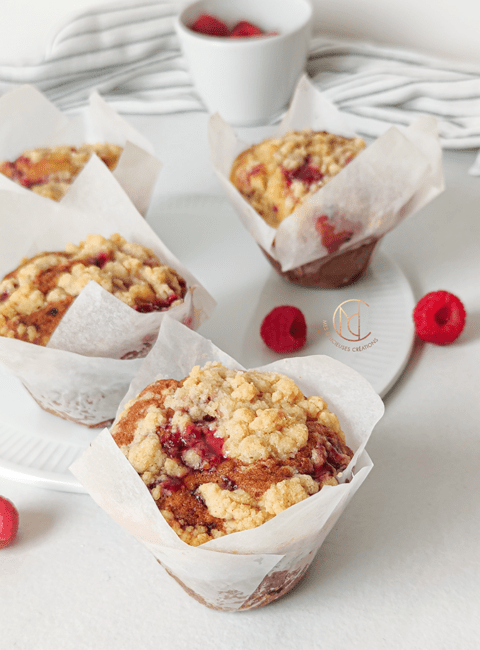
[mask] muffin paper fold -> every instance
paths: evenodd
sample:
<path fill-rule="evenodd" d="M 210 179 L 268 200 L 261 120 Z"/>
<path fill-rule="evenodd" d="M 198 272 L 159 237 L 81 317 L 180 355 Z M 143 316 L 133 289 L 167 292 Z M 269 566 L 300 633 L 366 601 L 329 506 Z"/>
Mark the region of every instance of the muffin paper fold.
<path fill-rule="evenodd" d="M 383 402 L 364 378 L 345 365 L 326 356 L 304 357 L 283 359 L 257 369 L 283 373 L 292 378 L 306 395 L 319 395 L 325 399 L 331 411 L 338 416 L 348 444 L 354 452 L 354 457 L 339 479 L 338 486 L 324 486 L 318 493 L 291 507 L 257 528 L 227 535 L 197 547 L 189 546 L 177 536 L 164 519 L 144 483 L 117 446 L 108 429 L 104 429 L 70 468 L 92 497 L 112 518 L 148 548 L 167 571 L 190 595 L 209 607 L 232 611 L 259 607 L 287 592 L 301 579 L 327 535 L 374 465 L 364 449 L 373 428 L 383 414 Z M 127 402 L 151 382 L 161 378 L 183 379 L 195 365 L 203 365 L 209 361 L 219 361 L 230 368 L 243 369 L 236 361 L 217 348 L 214 344 L 167 315 L 163 320 L 157 341 L 144 360 L 119 407 L 117 417 Z"/>
<path fill-rule="evenodd" d="M 149 207 L 150 201 L 161 167 L 161 163 L 156 156 L 151 142 L 135 129 L 105 102 L 96 91 L 90 95 L 88 106 L 80 113 L 67 116 L 56 108 L 41 92 L 29 85 L 22 85 L 4 94 L 0 99 L 0 161 L 7 160 L 12 161 L 25 151 L 35 148 L 63 145 L 79 146 L 83 144 L 107 143 L 118 145 L 124 148 L 117 165 L 112 173 L 104 164 L 97 172 L 101 179 L 113 175 L 130 198 L 139 212 L 144 215 Z M 32 192 L 0 174 L 0 189 L 31 194 Z"/>
<path fill-rule="evenodd" d="M 227 196 L 243 224 L 261 248 L 286 271 L 326 258 L 332 253 L 323 244 L 318 219 L 327 217 L 336 232 L 349 231 L 353 236 L 334 251 L 340 253 L 360 246 L 365 242 L 378 240 L 442 192 L 444 188 L 441 147 L 438 136 L 436 118 L 421 115 L 411 126 L 401 130 L 393 126 L 360 153 L 338 174 L 321 188 L 275 228 L 269 226 L 228 179 L 235 158 L 258 141 L 244 142 L 238 139 L 233 130 L 217 113 L 210 118 L 209 137 L 211 161 Z M 313 129 L 353 138 L 355 134 L 339 111 L 304 75 L 298 83 L 290 108 L 271 137 L 281 137 L 291 130 Z"/>
<path fill-rule="evenodd" d="M 92 281 L 79 294 L 54 332 L 47 346 L 43 347 L 0 336 L 0 360 L 19 378 L 39 404 L 48 411 L 88 426 L 103 426 L 113 419 L 118 405 L 139 365 L 131 361 L 145 356 L 155 340 L 166 312 L 139 313 Z M 187 292 L 183 303 L 169 309 L 170 316 L 195 329 L 210 316 L 215 306 L 215 301 L 205 288 L 169 250 L 140 214 L 112 175 L 103 176 L 98 173 L 103 164 L 97 157 L 92 157 L 62 204 L 28 193 L 0 191 L 0 210 L 3 226 L 3 235 L 0 244 L 0 277 L 15 269 L 22 259 L 42 252 L 63 251 L 67 243 L 79 244 L 89 234 L 99 234 L 107 238 L 117 232 L 128 241 L 139 243 L 153 250 L 162 262 L 172 267 L 186 280 Z"/>

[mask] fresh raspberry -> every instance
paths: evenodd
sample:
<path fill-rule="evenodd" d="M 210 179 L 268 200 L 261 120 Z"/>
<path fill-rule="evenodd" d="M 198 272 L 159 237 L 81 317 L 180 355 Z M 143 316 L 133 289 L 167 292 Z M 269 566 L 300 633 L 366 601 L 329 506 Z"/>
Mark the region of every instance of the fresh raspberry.
<path fill-rule="evenodd" d="M 239 21 L 233 28 L 229 35 L 231 38 L 244 37 L 255 37 L 263 35 L 263 31 L 253 24 L 247 21 Z"/>
<path fill-rule="evenodd" d="M 13 542 L 17 534 L 19 517 L 18 512 L 13 504 L 7 499 L 1 496 L 0 497 L 0 549 L 5 547 Z"/>
<path fill-rule="evenodd" d="M 264 319 L 261 325 L 260 332 L 261 337 L 267 346 L 273 350 L 280 353 L 285 352 L 294 352 L 305 346 L 307 331 L 306 322 L 303 313 L 297 308 L 293 306 L 278 306 L 271 311 Z"/>
<path fill-rule="evenodd" d="M 229 30 L 225 23 L 221 21 L 214 16 L 207 14 L 202 14 L 194 23 L 191 28 L 192 30 L 202 34 L 220 37 L 225 37 L 229 36 Z"/>
<path fill-rule="evenodd" d="M 466 311 L 460 299 L 454 295 L 446 291 L 441 290 L 429 293 L 419 300 L 413 312 L 413 317 L 416 329 L 417 335 L 424 341 L 440 345 L 445 345 L 454 342 L 459 336 L 464 328 L 466 320 Z"/>

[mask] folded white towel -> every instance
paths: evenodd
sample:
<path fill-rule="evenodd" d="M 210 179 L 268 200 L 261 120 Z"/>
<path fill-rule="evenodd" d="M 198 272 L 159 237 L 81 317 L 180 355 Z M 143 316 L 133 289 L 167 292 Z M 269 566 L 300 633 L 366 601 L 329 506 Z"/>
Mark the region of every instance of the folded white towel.
<path fill-rule="evenodd" d="M 33 84 L 61 109 L 72 110 L 84 106 L 92 89 L 96 90 L 121 113 L 160 114 L 206 110 L 195 90 L 173 28 L 173 20 L 178 10 L 178 4 L 161 0 L 123 0 L 73 14 L 64 21 L 49 44 L 44 57 L 35 66 L 0 65 L 0 94 L 23 82 Z M 311 43 L 307 72 L 341 111 L 347 114 L 354 129 L 365 137 L 376 137 L 392 125 L 406 125 L 422 114 L 435 115 L 438 120 L 440 139 L 443 147 L 451 149 L 480 149 L 480 68 L 463 64 L 453 64 L 420 54 L 397 49 L 350 41 L 336 41 L 315 35 Z M 480 155 L 470 173 L 480 176 Z"/>

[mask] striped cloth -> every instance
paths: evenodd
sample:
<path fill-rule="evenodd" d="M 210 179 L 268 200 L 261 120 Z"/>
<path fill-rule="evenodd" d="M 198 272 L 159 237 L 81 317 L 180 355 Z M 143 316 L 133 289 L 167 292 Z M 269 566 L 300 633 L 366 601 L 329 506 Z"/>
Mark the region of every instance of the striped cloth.
<path fill-rule="evenodd" d="M 103 5 L 73 14 L 66 19 L 48 45 L 44 58 L 32 66 L 0 65 L 0 94 L 24 82 L 33 84 L 62 110 L 74 110 L 84 106 L 92 90 L 96 89 L 118 112 L 128 114 L 160 114 L 206 110 L 194 88 L 173 27 L 173 20 L 178 11 L 178 4 L 161 0 L 121 0 L 111 4 Z M 423 113 L 437 116 L 442 147 L 450 149 L 480 149 L 480 69 L 466 64 L 450 63 L 416 53 L 359 42 L 332 40 L 316 35 L 311 42 L 307 72 L 338 108 L 348 115 L 352 127 L 363 137 L 377 137 L 391 125 L 407 125 Z M 470 173 L 480 175 L 480 156 Z"/>

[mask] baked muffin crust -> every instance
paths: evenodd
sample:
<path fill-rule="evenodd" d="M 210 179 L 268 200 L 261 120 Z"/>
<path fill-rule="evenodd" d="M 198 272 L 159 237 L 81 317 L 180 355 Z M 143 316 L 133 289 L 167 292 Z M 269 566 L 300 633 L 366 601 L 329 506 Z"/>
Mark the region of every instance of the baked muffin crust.
<path fill-rule="evenodd" d="M 337 417 L 331 413 L 321 396 L 305 397 L 292 379 L 274 372 L 231 370 L 216 362 L 193 368 L 189 376 L 181 381 L 159 380 L 151 384 L 127 404 L 112 430 L 112 437 L 148 487 L 162 514 L 173 529 L 185 543 L 197 546 L 217 537 L 259 526 L 292 505 L 315 493 L 325 485 L 337 485 L 337 474 L 346 468 L 353 454 L 347 445 Z"/>
<path fill-rule="evenodd" d="M 107 143 L 98 143 L 94 144 L 84 144 L 78 148 L 66 145 L 31 149 L 24 152 L 14 161 L 4 161 L 0 163 L 0 172 L 18 184 L 30 189 L 34 192 L 45 197 L 58 201 L 65 195 L 70 185 L 94 153 L 113 171 L 123 150 L 120 146 Z"/>
<path fill-rule="evenodd" d="M 349 138 L 324 132 L 313 132 L 310 128 L 300 131 L 291 131 L 280 138 L 269 138 L 241 153 L 233 163 L 230 180 L 245 198 L 264 219 L 269 225 L 275 228 L 301 204 L 341 171 L 345 166 L 365 148 L 365 142 L 359 138 Z"/>
<path fill-rule="evenodd" d="M 15 270 L 5 276 L 0 283 L 0 335 L 42 345 L 46 345 L 65 312 L 89 281 L 93 280 L 120 300 L 139 312 L 163 311 L 183 301 L 186 291 L 186 282 L 176 271 L 161 262 L 152 250 L 135 243 L 128 242 L 117 233 L 108 238 L 91 234 L 78 245 L 67 244 L 65 251 L 41 253 L 31 258 L 25 258 Z"/>

